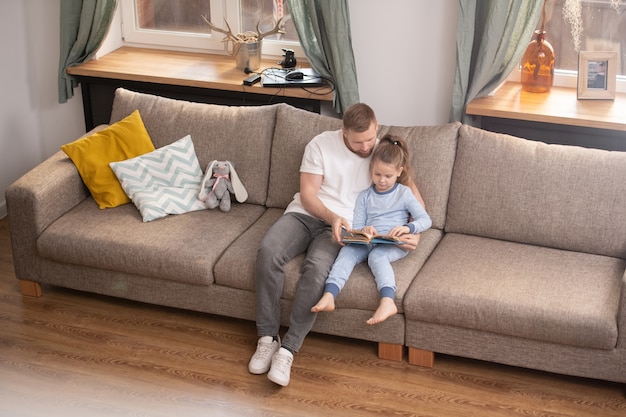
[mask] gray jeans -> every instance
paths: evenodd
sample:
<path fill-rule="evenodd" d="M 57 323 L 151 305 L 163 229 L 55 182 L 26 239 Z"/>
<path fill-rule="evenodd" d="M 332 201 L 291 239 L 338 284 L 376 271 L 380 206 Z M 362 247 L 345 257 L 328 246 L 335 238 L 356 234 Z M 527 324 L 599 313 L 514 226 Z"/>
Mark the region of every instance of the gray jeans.
<path fill-rule="evenodd" d="M 284 267 L 287 262 L 302 253 L 307 252 L 297 287 L 288 329 L 283 338 L 282 345 L 296 352 L 300 349 L 305 338 L 311 329 L 317 314 L 310 311 L 322 295 L 325 281 L 339 251 L 341 246 L 332 239 L 332 229 L 326 222 L 307 215 L 295 213 L 286 213 L 270 228 L 262 241 L 257 256 L 256 271 L 257 318 L 256 323 L 258 336 L 275 336 L 279 334 L 280 324 L 280 300 L 284 285 Z"/>

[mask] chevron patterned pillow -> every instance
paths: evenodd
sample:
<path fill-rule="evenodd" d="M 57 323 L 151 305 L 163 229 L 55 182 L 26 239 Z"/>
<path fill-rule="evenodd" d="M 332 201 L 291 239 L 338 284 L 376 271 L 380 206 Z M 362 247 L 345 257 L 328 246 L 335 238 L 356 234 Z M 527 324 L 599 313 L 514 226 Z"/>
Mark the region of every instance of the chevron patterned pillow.
<path fill-rule="evenodd" d="M 139 210 L 145 223 L 172 214 L 181 214 L 206 208 L 203 202 L 198 199 L 203 173 L 198 161 L 190 134 L 175 142 L 143 155 L 123 161 L 109 163 L 112 169 L 119 180 L 123 189 Z"/>

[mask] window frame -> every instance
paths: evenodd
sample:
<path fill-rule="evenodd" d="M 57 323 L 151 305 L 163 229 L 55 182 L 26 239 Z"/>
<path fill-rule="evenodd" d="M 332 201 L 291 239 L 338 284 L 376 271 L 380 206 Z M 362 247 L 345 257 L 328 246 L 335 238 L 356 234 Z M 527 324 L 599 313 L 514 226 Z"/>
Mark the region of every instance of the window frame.
<path fill-rule="evenodd" d="M 555 70 L 553 87 L 561 87 L 577 89 L 578 83 L 578 72 L 569 70 Z M 618 93 L 626 93 L 626 76 L 621 75 L 616 77 L 616 87 L 615 91 Z M 521 83 L 521 66 L 518 65 L 509 75 L 506 80 L 507 81 Z"/>
<path fill-rule="evenodd" d="M 130 46 L 161 48 L 229 55 L 230 53 L 227 49 L 227 43 L 222 41 L 225 35 L 217 32 L 211 34 L 208 30 L 204 33 L 172 32 L 138 28 L 135 4 L 135 0 L 120 0 L 121 11 L 122 39 L 124 44 Z M 217 26 L 224 27 L 223 21 L 227 20 L 234 34 L 241 32 L 241 10 L 239 0 L 211 0 L 211 7 L 212 22 Z M 293 49 L 298 60 L 305 59 L 303 49 L 299 42 L 263 39 L 263 58 L 278 57 L 283 55 L 282 48 Z"/>
<path fill-rule="evenodd" d="M 554 80 L 553 87 L 563 87 L 577 89 L 578 85 L 578 70 L 562 69 L 555 68 L 554 75 Z M 626 93 L 626 75 L 616 75 L 616 92 L 621 93 Z M 506 80 L 514 82 L 521 82 L 521 63 L 510 73 Z M 581 49 L 582 52 L 593 52 L 582 49 Z M 587 0 L 592 4 L 593 0 Z M 555 51 L 557 55 L 560 52 Z M 578 56 L 580 56 L 580 52 L 579 50 Z M 595 52 L 602 52 L 600 51 L 592 51 Z"/>

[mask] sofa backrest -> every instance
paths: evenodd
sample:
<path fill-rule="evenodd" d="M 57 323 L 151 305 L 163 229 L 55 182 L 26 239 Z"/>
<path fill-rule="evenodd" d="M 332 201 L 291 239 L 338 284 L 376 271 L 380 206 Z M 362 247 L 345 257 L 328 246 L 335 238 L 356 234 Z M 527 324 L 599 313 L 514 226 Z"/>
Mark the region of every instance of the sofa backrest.
<path fill-rule="evenodd" d="M 379 126 L 379 137 L 389 134 L 400 136 L 407 141 L 412 162 L 412 169 L 414 176 L 414 180 L 425 202 L 425 207 L 433 222 L 432 228 L 443 229 L 445 223 L 449 192 L 457 144 L 458 132 L 461 124 L 457 122 L 438 126 L 419 126 L 415 127 Z"/>
<path fill-rule="evenodd" d="M 452 123 L 447 125 L 437 126 L 401 127 L 380 125 L 378 133 L 379 138 L 388 133 L 406 138 L 410 148 L 416 183 L 427 205 L 427 210 L 433 221 L 433 227 L 442 229 L 445 221 L 449 190 L 456 149 L 458 132 L 461 123 Z M 315 136 L 324 131 L 341 129 L 343 123 L 340 119 L 320 115 L 285 105 L 280 105 L 278 109 L 276 127 L 272 149 L 272 159 L 270 177 L 270 185 L 267 204 L 271 207 L 284 208 L 290 203 L 294 195 L 299 189 L 299 170 L 305 146 Z"/>
<path fill-rule="evenodd" d="M 293 198 L 294 194 L 299 191 L 299 172 L 305 147 L 312 138 L 325 131 L 340 130 L 343 122 L 339 119 L 314 113 L 284 104 L 278 104 L 276 124 L 271 154 L 271 167 L 267 206 L 277 208 L 286 208 Z"/>
<path fill-rule="evenodd" d="M 147 130 L 156 148 L 169 144 L 189 134 L 191 136 L 200 165 L 204 171 L 211 160 L 228 160 L 232 162 L 249 195 L 247 202 L 255 204 L 265 204 L 267 198 L 271 145 L 275 125 L 277 105 L 239 107 L 196 103 L 134 92 L 120 88 L 116 90 L 110 123 L 118 122 L 137 108 Z M 241 120 L 241 123 L 233 123 L 233 120 Z"/>
<path fill-rule="evenodd" d="M 160 148 L 190 133 L 202 169 L 213 159 L 232 161 L 249 195 L 247 202 L 285 209 L 299 190 L 299 170 L 304 150 L 308 142 L 315 136 L 325 131 L 341 129 L 342 119 L 317 114 L 285 104 L 265 106 L 234 107 L 190 102 L 130 91 L 122 88 L 116 90 L 111 117 L 111 123 L 121 120 L 137 108 L 155 147 Z M 433 226 L 440 229 L 444 227 L 448 197 L 460 122 L 439 126 L 402 127 L 380 125 L 379 138 L 388 133 L 401 136 L 407 140 L 411 152 L 415 181 L 426 203 L 426 208 L 433 221 Z M 233 124 L 232 120 L 242 120 Z"/>
<path fill-rule="evenodd" d="M 608 256 L 626 258 L 626 153 L 559 145 L 550 145 L 486 131 L 464 125 L 460 130 L 458 150 L 452 179 L 446 231 Z"/>

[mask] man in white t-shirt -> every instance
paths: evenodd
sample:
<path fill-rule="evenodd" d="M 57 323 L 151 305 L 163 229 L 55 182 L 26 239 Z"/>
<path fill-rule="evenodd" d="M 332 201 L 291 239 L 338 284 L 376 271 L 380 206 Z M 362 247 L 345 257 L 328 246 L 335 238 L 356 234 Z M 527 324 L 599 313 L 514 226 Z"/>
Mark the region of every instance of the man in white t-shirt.
<path fill-rule="evenodd" d="M 326 278 L 341 247 L 340 243 L 342 227 L 351 228 L 354 207 L 359 192 L 370 186 L 371 182 L 369 167 L 372 151 L 378 142 L 377 135 L 378 124 L 373 110 L 365 104 L 360 103 L 351 106 L 344 112 L 342 130 L 324 132 L 312 139 L 306 147 L 300 169 L 300 192 L 296 194 L 283 215 L 269 230 L 261 243 L 256 262 L 257 330 L 259 338 L 256 351 L 249 363 L 249 372 L 256 374 L 268 373 L 268 379 L 285 387 L 289 382 L 293 354 L 298 351 L 314 323 L 317 314 L 310 311 L 322 295 Z M 306 256 L 297 288 L 290 318 L 290 325 L 281 343 L 279 335 L 280 321 L 280 302 L 284 281 L 284 265 L 296 256 L 306 252 Z M 404 247 L 410 250 L 415 249 L 419 240 L 419 235 L 407 234 L 402 237 L 407 243 Z M 415 185 L 411 183 L 411 188 L 422 205 L 423 201 Z"/>

